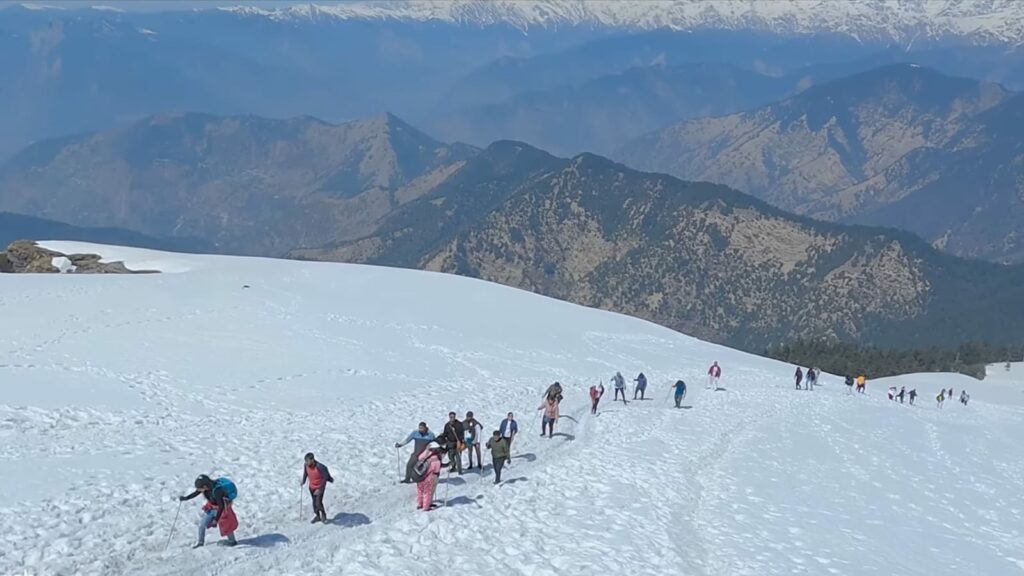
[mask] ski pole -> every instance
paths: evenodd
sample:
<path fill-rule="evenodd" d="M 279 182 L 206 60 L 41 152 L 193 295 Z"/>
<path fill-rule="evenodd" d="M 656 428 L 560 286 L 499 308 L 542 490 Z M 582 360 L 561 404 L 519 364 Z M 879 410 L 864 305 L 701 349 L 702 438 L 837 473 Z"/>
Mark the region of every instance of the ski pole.
<path fill-rule="evenodd" d="M 164 551 L 165 553 L 168 548 L 171 540 L 178 520 L 183 502 L 179 500 L 179 505 L 173 522 L 170 531 L 167 541 L 165 545 Z"/>

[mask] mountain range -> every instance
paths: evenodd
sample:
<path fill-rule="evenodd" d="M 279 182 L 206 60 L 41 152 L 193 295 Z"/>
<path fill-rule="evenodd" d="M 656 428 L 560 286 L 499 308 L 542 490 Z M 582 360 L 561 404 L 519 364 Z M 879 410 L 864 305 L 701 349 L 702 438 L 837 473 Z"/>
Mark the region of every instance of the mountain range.
<path fill-rule="evenodd" d="M 616 157 L 637 168 L 666 172 L 686 179 L 718 182 L 748 192 L 784 209 L 821 219 L 897 227 L 914 232 L 953 254 L 1010 262 L 1024 261 L 1024 248 L 1016 241 L 1023 231 L 1020 214 L 1019 147 L 1010 135 L 1024 101 L 1001 86 L 969 79 L 949 77 L 911 63 L 884 67 L 811 88 L 791 98 L 747 112 L 682 122 L 638 139 L 617 152 Z"/>

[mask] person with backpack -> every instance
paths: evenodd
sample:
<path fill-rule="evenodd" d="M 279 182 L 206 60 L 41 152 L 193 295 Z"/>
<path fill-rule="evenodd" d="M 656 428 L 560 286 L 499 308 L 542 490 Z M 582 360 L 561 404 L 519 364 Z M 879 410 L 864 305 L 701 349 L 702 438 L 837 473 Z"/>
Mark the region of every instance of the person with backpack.
<path fill-rule="evenodd" d="M 234 534 L 239 524 L 232 508 L 232 501 L 237 497 L 237 490 L 234 484 L 227 478 L 219 478 L 215 481 L 206 475 L 201 475 L 196 478 L 194 485 L 195 491 L 185 496 L 179 496 L 179 502 L 189 501 L 201 494 L 206 498 L 198 524 L 197 540 L 193 548 L 204 547 L 206 530 L 211 527 L 217 526 L 222 537 L 226 537 L 228 546 L 234 546 L 238 543 Z"/>
<path fill-rule="evenodd" d="M 915 400 L 918 394 L 917 395 L 916 389 L 912 389 L 909 393 L 909 403 L 910 405 L 914 405 Z"/>
<path fill-rule="evenodd" d="M 549 438 L 553 437 L 553 430 L 559 416 L 559 404 L 554 398 L 547 398 L 537 410 L 543 410 L 541 437 L 544 437 L 546 432 Z"/>
<path fill-rule="evenodd" d="M 493 465 L 495 473 L 495 479 L 494 484 L 499 484 L 501 480 L 501 472 L 505 464 L 509 459 L 510 454 L 507 440 L 504 438 L 499 430 L 495 430 L 486 444 L 486 448 L 491 451 Z"/>
<path fill-rule="evenodd" d="M 943 405 L 945 398 L 945 389 L 941 389 L 939 394 L 938 394 L 936 398 L 937 402 L 937 406 L 940 410 L 943 406 Z"/>
<path fill-rule="evenodd" d="M 410 442 L 414 443 L 413 451 L 407 462 L 405 477 L 401 483 L 413 483 L 413 468 L 417 461 L 418 456 L 425 448 L 429 443 L 435 440 L 435 435 L 429 429 L 425 422 L 420 422 L 417 429 L 410 433 L 403 442 L 395 443 L 395 449 L 400 448 Z"/>
<path fill-rule="evenodd" d="M 647 379 L 645 375 L 641 372 L 638 376 L 634 381 L 635 385 L 634 394 L 634 400 L 636 400 L 638 393 L 641 400 L 645 399 L 645 393 L 647 386 Z"/>
<path fill-rule="evenodd" d="M 802 387 L 802 383 L 804 376 L 802 369 L 798 366 L 796 370 L 795 375 L 796 389 L 801 391 Z"/>
<path fill-rule="evenodd" d="M 451 464 L 450 471 L 453 472 L 457 471 L 459 475 L 463 475 L 463 470 L 461 458 L 461 453 L 465 447 L 464 441 L 465 437 L 465 428 L 463 423 L 458 420 L 455 412 L 450 412 L 448 421 L 445 425 L 443 430 L 442 437 L 447 447 L 448 451 L 449 460 Z"/>
<path fill-rule="evenodd" d="M 845 384 L 848 389 L 848 395 L 852 395 L 854 383 L 854 378 L 850 375 L 845 376 Z"/>
<path fill-rule="evenodd" d="M 713 387 L 713 389 L 717 391 L 720 388 L 718 383 L 721 376 L 721 369 L 717 361 L 714 361 L 712 365 L 709 368 L 707 373 L 708 377 L 709 387 Z"/>
<path fill-rule="evenodd" d="M 684 397 L 686 393 L 686 383 L 682 380 L 678 380 L 673 386 L 674 390 L 674 400 L 676 409 L 681 407 L 681 402 Z"/>
<path fill-rule="evenodd" d="M 482 471 L 482 460 L 479 433 L 482 433 L 483 426 L 476 420 L 472 411 L 466 413 L 466 418 L 463 422 L 465 430 L 465 444 L 469 460 L 469 470 L 474 469 L 473 456 L 475 450 L 478 469 Z"/>
<path fill-rule="evenodd" d="M 436 441 L 431 441 L 417 457 L 417 462 L 414 468 L 414 478 L 416 482 L 416 494 L 417 510 L 429 511 L 432 507 L 437 484 L 441 469 L 447 464 L 442 461 L 442 455 L 446 449 Z"/>
<path fill-rule="evenodd" d="M 314 454 L 310 452 L 305 455 L 304 460 L 303 474 L 299 486 L 305 485 L 308 478 L 309 483 L 309 491 L 311 496 L 313 509 L 315 516 L 310 523 L 327 522 L 327 517 L 323 502 L 325 489 L 328 482 L 333 483 L 334 480 L 325 464 L 316 461 Z"/>
<path fill-rule="evenodd" d="M 591 414 L 597 414 L 597 411 L 600 400 L 603 395 L 605 390 L 602 383 L 598 384 L 600 385 L 590 387 L 590 392 L 589 392 L 592 405 Z"/>
<path fill-rule="evenodd" d="M 624 405 L 628 403 L 625 394 L 625 381 L 620 372 L 616 372 L 611 381 L 614 387 L 615 396 L 613 400 L 618 400 L 620 393 L 624 404 Z"/>
<path fill-rule="evenodd" d="M 501 435 L 506 441 L 509 456 L 507 461 L 511 463 L 511 447 L 518 432 L 518 425 L 514 418 L 514 414 L 509 412 L 506 419 L 502 421 L 498 428 Z"/>

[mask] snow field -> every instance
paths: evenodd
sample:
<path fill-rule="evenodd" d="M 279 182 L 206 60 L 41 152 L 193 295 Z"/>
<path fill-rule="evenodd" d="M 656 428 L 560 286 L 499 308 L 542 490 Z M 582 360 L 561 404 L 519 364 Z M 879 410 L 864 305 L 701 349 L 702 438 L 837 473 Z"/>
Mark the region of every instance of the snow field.
<path fill-rule="evenodd" d="M 940 413 L 924 394 L 913 409 L 886 401 L 882 382 L 868 382 L 868 396 L 848 397 L 840 379 L 828 376 L 814 393 L 792 390 L 792 367 L 701 342 L 638 320 L 570 305 L 483 282 L 426 273 L 353 266 L 175 255 L 82 245 L 74 248 L 159 268 L 167 259 L 182 273 L 138 276 L 4 276 L 0 300 L 0 439 L 0 574 L 438 574 L 453 569 L 488 574 L 554 575 L 615 574 L 1021 574 L 1024 560 L 1021 489 L 1024 449 L 1016 443 L 1024 414 L 1019 405 L 986 401 L 979 382 L 970 407 L 948 404 Z M 507 411 L 514 411 L 522 429 L 500 487 L 488 471 L 442 480 L 436 497 L 449 491 L 449 507 L 426 513 L 414 511 L 413 486 L 396 484 L 410 448 L 397 459 L 393 445 L 423 420 L 439 433 L 449 411 L 474 411 L 487 437 Z M 178 502 L 198 473 L 227 474 L 238 484 L 239 548 L 212 546 L 190 550 L 200 501 L 186 502 L 168 550 L 163 550 Z M 331 525 L 312 525 L 308 492 L 298 486 L 304 452 L 314 451 L 336 478 L 324 498 Z M 541 439 L 537 413 L 541 392 L 555 379 L 567 388 L 555 439 Z M 614 402 L 608 379 L 618 369 L 630 380 L 642 369 L 650 379 L 647 401 Z M 599 417 L 590 416 L 586 389 L 602 378 L 607 389 Z M 671 408 L 669 385 L 682 376 L 690 387 L 682 411 Z M 705 372 L 712 359 L 723 365 L 722 391 L 704 390 Z"/>

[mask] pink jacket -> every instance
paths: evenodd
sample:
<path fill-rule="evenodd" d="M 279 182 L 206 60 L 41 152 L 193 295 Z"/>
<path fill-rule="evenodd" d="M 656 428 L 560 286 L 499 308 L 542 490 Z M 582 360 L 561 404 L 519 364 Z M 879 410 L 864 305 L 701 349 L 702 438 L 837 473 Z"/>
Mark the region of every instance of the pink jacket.
<path fill-rule="evenodd" d="M 429 466 L 426 478 L 439 474 L 441 467 L 441 460 L 439 455 L 435 454 L 427 447 L 423 452 L 421 452 L 417 458 L 420 460 L 429 459 Z"/>
<path fill-rule="evenodd" d="M 721 376 L 721 368 L 716 364 L 714 364 L 709 368 L 708 373 L 709 375 L 716 378 Z"/>
<path fill-rule="evenodd" d="M 537 409 L 544 409 L 544 416 L 548 418 L 555 419 L 559 418 L 559 410 L 557 402 L 546 402 Z"/>

